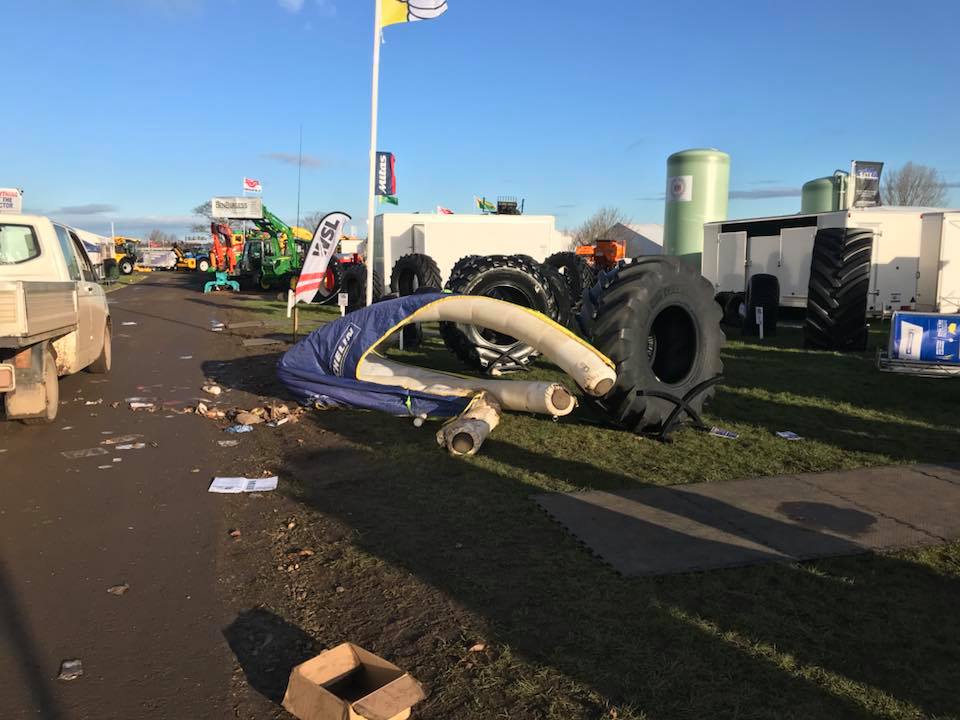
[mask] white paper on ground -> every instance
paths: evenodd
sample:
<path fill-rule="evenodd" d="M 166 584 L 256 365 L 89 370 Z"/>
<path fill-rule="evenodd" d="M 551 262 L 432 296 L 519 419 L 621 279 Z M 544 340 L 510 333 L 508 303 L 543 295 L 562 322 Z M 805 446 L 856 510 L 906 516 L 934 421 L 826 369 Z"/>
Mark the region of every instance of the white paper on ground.
<path fill-rule="evenodd" d="M 259 492 L 271 491 L 276 489 L 278 484 L 278 476 L 263 478 L 223 477 L 215 477 L 207 492 L 222 493 Z"/>
<path fill-rule="evenodd" d="M 796 441 L 804 439 L 792 431 L 779 431 L 775 433 L 779 437 L 787 440 Z"/>

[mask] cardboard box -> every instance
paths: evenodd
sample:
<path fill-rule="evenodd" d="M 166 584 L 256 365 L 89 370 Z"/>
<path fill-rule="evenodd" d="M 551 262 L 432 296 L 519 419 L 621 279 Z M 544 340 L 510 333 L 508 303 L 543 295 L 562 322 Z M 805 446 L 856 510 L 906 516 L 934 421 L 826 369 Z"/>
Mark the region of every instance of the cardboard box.
<path fill-rule="evenodd" d="M 283 702 L 284 709 L 302 720 L 404 720 L 410 717 L 412 706 L 426 697 L 422 688 L 413 677 L 386 660 L 347 641 L 293 668 Z"/>

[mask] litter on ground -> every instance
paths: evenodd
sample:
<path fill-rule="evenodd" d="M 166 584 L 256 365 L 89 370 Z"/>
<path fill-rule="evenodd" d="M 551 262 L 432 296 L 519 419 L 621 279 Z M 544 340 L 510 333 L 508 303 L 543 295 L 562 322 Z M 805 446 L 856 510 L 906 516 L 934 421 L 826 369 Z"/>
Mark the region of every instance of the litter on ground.
<path fill-rule="evenodd" d="M 225 429 L 225 432 L 232 433 L 247 433 L 252 431 L 253 427 L 250 425 L 237 424 L 232 426 Z"/>
<path fill-rule="evenodd" d="M 219 440 L 218 445 L 222 447 L 234 447 L 239 444 L 239 440 Z"/>
<path fill-rule="evenodd" d="M 100 445 L 116 445 L 118 444 L 134 442 L 140 439 L 143 436 L 139 434 L 129 434 L 105 439 L 101 441 Z"/>
<path fill-rule="evenodd" d="M 61 452 L 62 456 L 68 459 L 76 459 L 88 457 L 93 457 L 101 455 L 106 455 L 107 451 L 100 447 L 91 448 Z"/>
<path fill-rule="evenodd" d="M 263 478 L 223 477 L 215 477 L 209 487 L 208 492 L 219 493 L 265 492 L 275 490 L 278 484 L 278 476 Z"/>
<path fill-rule="evenodd" d="M 126 582 L 121 584 L 115 585 L 107 588 L 107 592 L 114 595 L 118 596 L 122 596 L 128 591 L 130 586 Z"/>
<path fill-rule="evenodd" d="M 69 659 L 62 662 L 60 667 L 60 671 L 57 680 L 70 681 L 77 679 L 83 675 L 83 669 L 81 659 Z"/>
<path fill-rule="evenodd" d="M 123 326 L 136 326 L 138 322 L 132 321 L 125 321 L 120 324 Z"/>
<path fill-rule="evenodd" d="M 133 443 L 121 445 L 116 445 L 116 450 L 120 451 L 133 450 L 137 450 L 145 448 L 146 444 L 142 442 L 136 442 L 138 443 Z"/>
<path fill-rule="evenodd" d="M 802 440 L 803 438 L 797 434 L 792 431 L 779 431 L 775 433 L 779 437 L 784 439 L 793 441 Z"/>
<path fill-rule="evenodd" d="M 721 438 L 734 440 L 739 437 L 739 433 L 732 431 L 727 430 L 717 427 L 712 427 L 709 432 L 709 434 Z"/>
<path fill-rule="evenodd" d="M 202 388 L 203 392 L 212 395 L 217 396 L 222 393 L 222 388 L 216 385 L 204 385 Z"/>

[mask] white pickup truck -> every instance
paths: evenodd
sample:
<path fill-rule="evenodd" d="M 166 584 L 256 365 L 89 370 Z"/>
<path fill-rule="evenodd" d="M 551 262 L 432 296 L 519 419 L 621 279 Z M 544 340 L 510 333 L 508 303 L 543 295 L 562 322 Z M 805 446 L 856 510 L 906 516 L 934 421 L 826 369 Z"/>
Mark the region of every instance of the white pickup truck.
<path fill-rule="evenodd" d="M 6 416 L 29 424 L 53 422 L 59 409 L 59 377 L 86 369 L 91 372 L 107 373 L 111 366 L 111 321 L 104 291 L 76 232 L 45 217 L 32 215 L 0 214 L 0 389 Z"/>

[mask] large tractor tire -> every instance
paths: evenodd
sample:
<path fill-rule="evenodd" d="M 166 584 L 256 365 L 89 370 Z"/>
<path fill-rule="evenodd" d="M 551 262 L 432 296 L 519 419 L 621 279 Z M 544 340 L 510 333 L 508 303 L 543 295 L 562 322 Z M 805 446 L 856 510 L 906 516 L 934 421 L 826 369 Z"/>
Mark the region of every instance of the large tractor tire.
<path fill-rule="evenodd" d="M 367 271 L 365 263 L 352 263 L 344 266 L 342 286 L 339 292 L 346 292 L 348 296 L 347 312 L 352 312 L 366 306 L 366 297 Z M 377 302 L 383 295 L 383 283 L 380 274 L 374 269 L 373 280 L 374 284 L 373 291 L 373 301 Z"/>
<path fill-rule="evenodd" d="M 582 256 L 570 251 L 554 253 L 545 259 L 544 264 L 554 268 L 559 271 L 567 284 L 574 312 L 578 312 L 584 291 L 588 290 L 595 283 L 596 277 L 595 271 Z"/>
<path fill-rule="evenodd" d="M 124 257 L 119 260 L 118 265 L 120 273 L 124 275 L 131 275 L 134 270 L 135 264 L 133 259 L 129 257 Z"/>
<path fill-rule="evenodd" d="M 748 278 L 744 302 L 745 310 L 742 327 L 742 336 L 760 336 L 760 327 L 756 320 L 757 308 L 763 308 L 763 331 L 764 337 L 776 336 L 780 294 L 779 278 L 771 274 L 759 273 Z"/>
<path fill-rule="evenodd" d="M 571 296 L 569 287 L 564 277 L 558 269 L 545 263 L 540 265 L 541 270 L 549 282 L 556 301 L 556 313 L 551 319 L 564 327 L 570 327 L 573 321 L 574 315 L 573 308 L 574 304 Z"/>
<path fill-rule="evenodd" d="M 390 291 L 401 296 L 410 295 L 422 288 L 432 288 L 439 292 L 443 286 L 441 274 L 436 262 L 428 255 L 415 253 L 400 257 L 396 262 L 393 268 L 390 280 Z"/>
<path fill-rule="evenodd" d="M 449 278 L 447 282 L 448 285 L 453 282 L 454 278 L 460 273 L 464 265 L 466 265 L 481 256 L 475 255 L 467 255 L 457 260 L 450 272 Z"/>
<path fill-rule="evenodd" d="M 843 351 L 861 351 L 866 349 L 868 333 L 866 315 L 873 243 L 873 231 L 847 228 L 818 229 L 814 242 L 809 283 L 807 309 L 804 330 L 804 342 L 807 347 Z"/>
<path fill-rule="evenodd" d="M 591 328 L 590 341 L 616 364 L 617 380 L 612 390 L 599 401 L 614 422 L 633 432 L 657 432 L 677 405 L 665 399 L 642 395 L 646 391 L 660 391 L 679 398 L 699 384 L 722 373 L 720 351 L 725 339 L 719 324 L 721 312 L 714 298 L 712 285 L 695 271 L 673 257 L 648 257 L 621 265 L 600 275 L 597 283 L 585 297 L 582 313 L 592 313 L 593 317 L 583 319 L 582 325 Z M 713 387 L 690 400 L 691 407 L 698 412 L 713 394 Z"/>
<path fill-rule="evenodd" d="M 336 304 L 338 295 L 342 291 L 345 269 L 348 265 L 339 262 L 335 256 L 328 264 L 326 275 L 324 279 L 324 283 L 318 291 L 313 300 L 313 304 Z"/>
<path fill-rule="evenodd" d="M 723 311 L 723 323 L 732 327 L 741 327 L 744 315 L 740 312 L 745 303 L 745 293 L 733 292 L 727 297 Z"/>
<path fill-rule="evenodd" d="M 476 257 L 461 263 L 457 273 L 452 274 L 446 289 L 456 293 L 491 297 L 533 309 L 551 318 L 557 318 L 557 301 L 551 284 L 538 263 L 525 256 L 512 256 L 494 255 Z M 447 347 L 465 364 L 483 369 L 495 366 L 500 370 L 516 369 L 529 363 L 540 353 L 532 347 L 500 333 L 471 325 L 442 322 L 440 326 L 440 333 Z"/>

